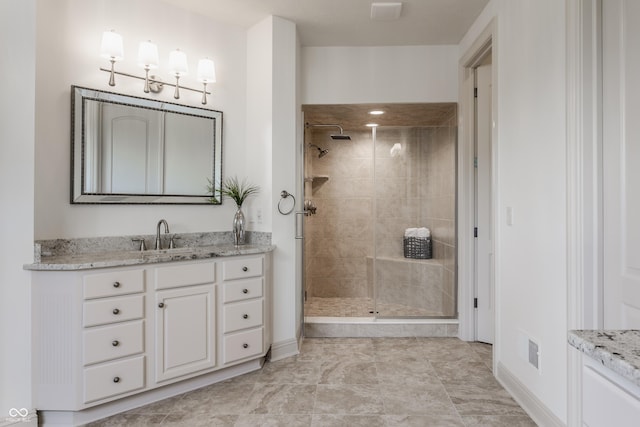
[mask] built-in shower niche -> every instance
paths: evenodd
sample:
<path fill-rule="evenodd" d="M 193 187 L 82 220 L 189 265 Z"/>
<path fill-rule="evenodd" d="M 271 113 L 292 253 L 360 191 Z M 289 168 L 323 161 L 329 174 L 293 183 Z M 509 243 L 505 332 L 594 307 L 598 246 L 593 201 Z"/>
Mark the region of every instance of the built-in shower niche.
<path fill-rule="evenodd" d="M 319 188 L 331 178 L 327 175 L 310 175 L 312 176 L 305 177 L 305 187 L 309 182 L 311 186 L 311 192 L 312 196 L 315 190 Z"/>

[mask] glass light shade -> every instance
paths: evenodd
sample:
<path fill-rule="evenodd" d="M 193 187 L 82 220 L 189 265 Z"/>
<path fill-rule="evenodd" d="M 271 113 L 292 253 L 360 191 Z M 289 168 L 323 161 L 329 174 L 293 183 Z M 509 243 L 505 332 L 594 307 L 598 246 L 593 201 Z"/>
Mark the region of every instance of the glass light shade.
<path fill-rule="evenodd" d="M 150 41 L 140 42 L 138 53 L 138 65 L 144 68 L 154 69 L 158 67 L 159 62 L 157 45 L 156 45 Z"/>
<path fill-rule="evenodd" d="M 215 66 L 213 60 L 206 58 L 204 58 L 199 60 L 197 73 L 197 77 L 198 81 L 205 83 L 211 83 L 216 82 Z"/>
<path fill-rule="evenodd" d="M 101 56 L 108 59 L 116 61 L 120 61 L 124 58 L 123 47 L 123 40 L 120 34 L 116 33 L 112 30 L 113 31 L 106 31 L 103 33 L 101 45 Z"/>
<path fill-rule="evenodd" d="M 170 65 L 169 66 L 171 74 L 177 76 L 183 76 L 187 74 L 188 70 L 187 59 L 186 54 L 178 49 L 170 52 L 169 61 Z"/>

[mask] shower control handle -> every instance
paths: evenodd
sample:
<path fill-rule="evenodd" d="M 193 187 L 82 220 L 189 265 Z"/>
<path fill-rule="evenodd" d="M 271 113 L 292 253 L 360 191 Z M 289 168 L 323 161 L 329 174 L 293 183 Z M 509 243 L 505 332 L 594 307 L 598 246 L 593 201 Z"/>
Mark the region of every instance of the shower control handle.
<path fill-rule="evenodd" d="M 298 211 L 296 212 L 295 213 L 295 239 L 300 240 L 304 239 L 304 216 L 305 216 L 309 215 L 307 211 Z"/>

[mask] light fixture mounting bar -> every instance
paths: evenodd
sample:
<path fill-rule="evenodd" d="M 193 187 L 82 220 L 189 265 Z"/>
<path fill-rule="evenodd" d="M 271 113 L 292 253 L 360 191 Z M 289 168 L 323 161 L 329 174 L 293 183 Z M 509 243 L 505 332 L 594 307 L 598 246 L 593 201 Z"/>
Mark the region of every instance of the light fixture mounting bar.
<path fill-rule="evenodd" d="M 138 79 L 144 81 L 145 77 L 117 71 L 113 71 L 113 73 L 124 76 Z M 175 88 L 177 86 L 174 84 L 162 81 L 155 80 L 150 77 L 149 80 L 150 83 L 155 83 L 160 84 L 164 86 L 170 86 Z M 194 89 L 180 84 L 180 89 L 184 89 L 199 93 L 203 93 L 203 90 L 199 89 Z M 111 69 L 100 67 L 100 70 L 111 73 Z M 212 93 L 208 91 L 205 93 L 211 95 Z"/>

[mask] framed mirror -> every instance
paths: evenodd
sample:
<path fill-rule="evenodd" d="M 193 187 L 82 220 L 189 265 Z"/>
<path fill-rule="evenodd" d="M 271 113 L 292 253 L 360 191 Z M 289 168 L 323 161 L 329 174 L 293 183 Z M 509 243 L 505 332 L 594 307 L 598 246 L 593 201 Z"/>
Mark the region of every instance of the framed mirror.
<path fill-rule="evenodd" d="M 222 179 L 222 112 L 96 90 L 75 86 L 71 86 L 71 150 L 72 154 L 71 203 L 110 204 L 221 204 L 220 186 Z"/>

